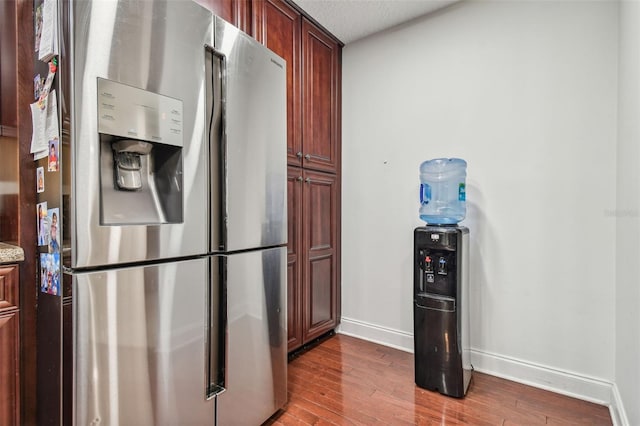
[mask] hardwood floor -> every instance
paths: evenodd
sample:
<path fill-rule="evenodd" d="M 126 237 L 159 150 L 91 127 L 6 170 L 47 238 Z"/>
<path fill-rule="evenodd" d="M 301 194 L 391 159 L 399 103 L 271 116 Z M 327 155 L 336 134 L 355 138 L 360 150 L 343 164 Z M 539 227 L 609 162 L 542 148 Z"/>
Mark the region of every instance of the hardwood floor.
<path fill-rule="evenodd" d="M 464 424 L 479 425 L 612 425 L 608 408 L 491 376 L 475 372 L 466 397 L 460 400 L 418 388 L 414 382 L 413 354 L 338 334 L 290 362 L 288 372 L 288 391 L 289 401 L 286 409 L 265 424 L 272 425 L 408 425 Z"/>

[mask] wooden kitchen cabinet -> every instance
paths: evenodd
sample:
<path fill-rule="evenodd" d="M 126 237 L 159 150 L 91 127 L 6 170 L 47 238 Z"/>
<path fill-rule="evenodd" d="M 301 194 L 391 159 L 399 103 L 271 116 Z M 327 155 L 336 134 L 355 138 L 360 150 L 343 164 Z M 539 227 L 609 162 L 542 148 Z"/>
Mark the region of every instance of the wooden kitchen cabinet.
<path fill-rule="evenodd" d="M 302 15 L 293 7 L 283 0 L 261 0 L 253 3 L 253 17 L 255 32 L 255 38 L 284 59 L 287 64 L 287 155 L 289 164 L 301 166 L 302 157 L 297 155 L 302 153 L 301 127 L 302 123 L 301 94 L 301 43 Z"/>
<path fill-rule="evenodd" d="M 300 11 L 285 0 L 260 0 L 252 2 L 252 8 L 255 38 L 287 61 L 287 110 L 288 120 L 287 153 L 289 165 L 337 173 L 340 159 L 340 84 L 341 46 L 338 41 L 307 19 Z"/>
<path fill-rule="evenodd" d="M 251 15 L 251 0 L 193 0 L 197 3 L 206 8 L 229 23 L 231 23 L 245 32 L 250 33 L 251 29 L 251 23 L 250 19 Z"/>
<path fill-rule="evenodd" d="M 231 23 L 234 23 L 233 18 L 233 0 L 193 0 L 197 3 L 211 11 L 214 14 Z"/>
<path fill-rule="evenodd" d="M 336 175 L 327 173 L 305 170 L 303 174 L 303 230 L 302 235 L 303 243 L 302 247 L 303 251 L 303 341 L 307 342 L 336 327 L 339 321 L 338 312 L 339 306 L 338 281 L 338 211 L 338 180 Z"/>
<path fill-rule="evenodd" d="M 336 327 L 340 319 L 340 289 L 339 276 L 340 220 L 339 213 L 340 191 L 340 149 L 341 43 L 312 22 L 299 7 L 286 0 L 252 0 L 251 7 L 254 37 L 287 61 L 287 141 L 288 179 L 288 351 L 293 351 Z"/>
<path fill-rule="evenodd" d="M 19 308 L 19 277 L 17 265 L 0 265 L 0 425 L 20 425 L 20 349 Z"/>
<path fill-rule="evenodd" d="M 0 26 L 2 33 L 0 41 L 0 136 L 8 134 L 15 137 L 15 129 L 17 126 L 17 77 L 16 54 L 16 4 L 14 0 L 4 0 L 0 2 Z"/>
<path fill-rule="evenodd" d="M 339 322 L 340 297 L 338 281 L 339 261 L 339 194 L 338 177 L 334 174 L 289 167 L 288 179 L 289 242 L 288 249 L 288 350 L 293 350 L 335 328 Z"/>
<path fill-rule="evenodd" d="M 302 53 L 303 57 L 302 78 L 303 89 L 302 96 L 302 140 L 301 159 L 303 167 L 337 173 L 339 167 L 340 155 L 340 89 L 341 47 L 336 41 L 308 20 L 303 18 L 302 25 Z"/>
<path fill-rule="evenodd" d="M 288 210 L 287 281 L 287 300 L 288 352 L 303 345 L 303 328 L 302 324 L 303 318 L 302 314 L 303 308 L 302 273 L 303 268 L 302 259 L 303 189 L 303 182 L 302 169 L 294 167 L 289 167 L 287 184 Z"/>

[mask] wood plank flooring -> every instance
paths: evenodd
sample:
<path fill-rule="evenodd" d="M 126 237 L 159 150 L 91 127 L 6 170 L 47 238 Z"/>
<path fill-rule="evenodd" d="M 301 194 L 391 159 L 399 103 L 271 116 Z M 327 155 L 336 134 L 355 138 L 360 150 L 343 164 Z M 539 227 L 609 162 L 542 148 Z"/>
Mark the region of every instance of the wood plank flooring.
<path fill-rule="evenodd" d="M 266 425 L 437 425 L 445 424 L 496 425 L 612 425 L 608 408 L 491 376 L 475 372 L 466 397 L 460 400 L 418 388 L 414 382 L 413 354 L 408 353 L 344 335 L 336 335 L 290 362 L 288 372 L 288 403 L 286 409 L 268 421 Z"/>

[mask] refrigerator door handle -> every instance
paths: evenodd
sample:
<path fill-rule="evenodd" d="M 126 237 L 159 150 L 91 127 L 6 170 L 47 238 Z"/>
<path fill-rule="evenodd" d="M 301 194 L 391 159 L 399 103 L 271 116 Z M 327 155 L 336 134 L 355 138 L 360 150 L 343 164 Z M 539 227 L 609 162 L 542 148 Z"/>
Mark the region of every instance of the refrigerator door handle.
<path fill-rule="evenodd" d="M 208 382 L 206 394 L 208 399 L 212 398 L 225 391 L 225 373 L 227 370 L 227 334 L 227 261 L 225 256 L 211 256 L 209 261 L 210 265 L 210 271 L 208 307 Z"/>
<path fill-rule="evenodd" d="M 209 196 L 211 232 L 210 249 L 214 251 L 225 250 L 226 242 L 226 226 L 228 214 L 227 199 L 227 186 L 225 181 L 227 174 L 227 125 L 228 65 L 227 57 L 224 53 L 212 46 L 206 45 L 205 50 L 207 56 L 206 65 L 206 83 L 207 137 L 209 149 L 210 169 L 210 187 Z"/>

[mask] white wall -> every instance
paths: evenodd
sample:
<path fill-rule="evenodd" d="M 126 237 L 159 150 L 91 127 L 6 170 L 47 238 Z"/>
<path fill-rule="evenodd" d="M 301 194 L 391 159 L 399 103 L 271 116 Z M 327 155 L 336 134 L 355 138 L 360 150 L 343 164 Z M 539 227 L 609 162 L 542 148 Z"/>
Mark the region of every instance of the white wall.
<path fill-rule="evenodd" d="M 421 224 L 418 218 L 418 167 L 422 160 L 439 157 L 461 157 L 468 161 L 466 226 L 471 230 L 472 344 L 475 361 L 482 369 L 606 403 L 614 377 L 615 337 L 616 140 L 617 132 L 618 4 L 614 2 L 548 1 L 524 2 L 487 1 L 462 3 L 406 25 L 345 46 L 343 53 L 342 331 L 412 350 L 412 230 Z"/>
<path fill-rule="evenodd" d="M 640 45 L 640 1 L 622 1 L 620 7 L 619 127 L 617 186 L 617 258 L 616 337 L 615 380 L 619 396 L 626 412 L 628 424 L 636 425 L 640 424 L 640 330 L 640 254 Z"/>

